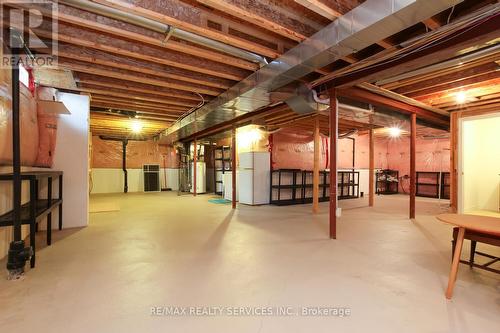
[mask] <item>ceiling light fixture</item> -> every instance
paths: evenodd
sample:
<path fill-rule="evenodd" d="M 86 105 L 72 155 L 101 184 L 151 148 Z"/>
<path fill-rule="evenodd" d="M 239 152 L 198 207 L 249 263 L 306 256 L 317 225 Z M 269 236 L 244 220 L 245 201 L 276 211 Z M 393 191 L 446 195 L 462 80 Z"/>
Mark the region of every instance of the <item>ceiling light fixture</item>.
<path fill-rule="evenodd" d="M 140 133 L 142 130 L 143 126 L 141 122 L 137 120 L 136 120 L 132 122 L 131 128 L 132 132 L 136 133 Z"/>
<path fill-rule="evenodd" d="M 462 104 L 466 102 L 467 98 L 467 95 L 465 91 L 461 91 L 457 93 L 456 93 L 455 97 L 456 101 L 458 104 Z"/>
<path fill-rule="evenodd" d="M 389 137 L 395 138 L 400 136 L 401 134 L 401 129 L 397 127 L 392 127 L 388 128 Z"/>

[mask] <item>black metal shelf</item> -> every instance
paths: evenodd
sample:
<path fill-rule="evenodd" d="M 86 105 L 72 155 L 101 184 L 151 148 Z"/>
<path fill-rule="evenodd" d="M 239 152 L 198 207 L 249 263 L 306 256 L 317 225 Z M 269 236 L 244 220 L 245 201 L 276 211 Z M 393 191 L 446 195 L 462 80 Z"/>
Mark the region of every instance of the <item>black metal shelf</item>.
<path fill-rule="evenodd" d="M 21 172 L 21 179 L 29 182 L 30 195 L 29 196 L 29 202 L 21 205 L 20 216 L 21 224 L 30 226 L 29 230 L 30 234 L 30 245 L 33 250 L 33 254 L 30 261 L 30 265 L 33 269 L 35 265 L 36 252 L 35 239 L 35 233 L 38 228 L 38 223 L 45 218 L 47 219 L 47 245 L 51 245 L 52 225 L 52 211 L 57 208 L 59 213 L 59 230 L 62 230 L 63 200 L 63 171 L 57 171 L 47 170 L 45 171 L 39 171 Z M 0 215 L 0 227 L 13 226 L 14 224 L 13 218 L 14 212 L 12 210 Z M 47 179 L 47 198 L 39 198 L 39 184 L 42 179 Z M 53 178 L 58 178 L 58 190 L 59 188 L 58 198 L 53 199 L 52 188 Z M 13 176 L 10 172 L 10 174 L 0 174 L 0 181 L 11 181 Z"/>
<path fill-rule="evenodd" d="M 232 172 L 231 165 L 232 165 L 231 161 L 231 147 L 227 146 L 219 146 L 214 149 L 214 191 L 216 195 L 223 195 L 222 186 L 222 180 L 217 180 L 218 173 L 222 177 L 227 172 Z M 217 156 L 220 155 L 220 157 Z"/>
<path fill-rule="evenodd" d="M 416 196 L 432 198 L 439 198 L 440 178 L 440 172 L 418 171 L 416 173 Z"/>
<path fill-rule="evenodd" d="M 44 218 L 55 208 L 62 203 L 62 199 L 53 199 L 49 202 L 48 200 L 44 199 L 38 199 L 35 203 L 35 218 L 37 222 Z M 21 206 L 21 222 L 23 225 L 30 224 L 31 220 L 30 217 L 31 201 L 26 203 Z M 0 215 L 0 227 L 7 226 L 12 226 L 13 222 L 13 212 L 12 210 L 8 212 Z"/>
<path fill-rule="evenodd" d="M 271 192 L 270 203 L 274 205 L 290 205 L 312 203 L 312 191 L 313 187 L 312 180 L 313 172 L 309 170 L 291 169 L 280 169 L 271 171 Z M 340 181 L 338 187 L 341 189 L 338 196 L 338 200 L 355 198 L 359 197 L 359 172 L 355 171 L 338 171 L 338 178 Z M 320 202 L 329 201 L 329 171 L 324 170 L 320 172 L 320 181 L 319 186 L 320 190 L 319 197 Z M 286 183 L 283 183 L 285 178 L 288 178 Z"/>
<path fill-rule="evenodd" d="M 396 194 L 399 192 L 399 171 L 387 169 L 383 169 L 376 173 L 376 194 L 381 194 L 385 195 Z M 389 180 L 389 176 L 391 180 L 392 179 L 396 179 L 392 181 Z"/>

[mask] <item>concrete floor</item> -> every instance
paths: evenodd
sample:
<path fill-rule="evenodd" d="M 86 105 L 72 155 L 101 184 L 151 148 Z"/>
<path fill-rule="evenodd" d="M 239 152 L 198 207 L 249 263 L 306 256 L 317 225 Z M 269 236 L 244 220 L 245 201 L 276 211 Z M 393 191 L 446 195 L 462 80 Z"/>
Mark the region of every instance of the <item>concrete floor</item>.
<path fill-rule="evenodd" d="M 365 200 L 341 201 L 343 215 L 338 226 L 338 240 L 328 240 L 327 203 L 321 204 L 321 213 L 316 216 L 310 214 L 311 205 L 283 207 L 266 206 L 256 207 L 240 206 L 234 213 L 228 205 L 208 203 L 209 195 L 177 197 L 174 193 L 93 196 L 92 201 L 118 202 L 121 211 L 92 214 L 89 228 L 55 232 L 56 242 L 38 252 L 37 268 L 28 272 L 22 281 L 0 280 L 0 330 L 22 332 L 292 332 L 494 332 L 500 329 L 500 276 L 461 265 L 453 300 L 447 301 L 444 296 L 450 262 L 451 227 L 437 222 L 432 216 L 447 208 L 436 200 L 419 199 L 417 206 L 417 221 L 407 220 L 407 196 L 376 197 L 376 208 L 352 208 L 366 204 Z M 283 307 L 290 315 L 273 316 L 151 316 L 152 306 L 208 306 L 248 307 L 251 311 L 263 307 Z M 295 316 L 293 312 L 308 307 L 348 307 L 352 314 L 346 317 L 326 316 Z M 498 249 L 479 245 L 479 249 L 498 254 Z M 463 255 L 469 253 L 467 243 Z"/>

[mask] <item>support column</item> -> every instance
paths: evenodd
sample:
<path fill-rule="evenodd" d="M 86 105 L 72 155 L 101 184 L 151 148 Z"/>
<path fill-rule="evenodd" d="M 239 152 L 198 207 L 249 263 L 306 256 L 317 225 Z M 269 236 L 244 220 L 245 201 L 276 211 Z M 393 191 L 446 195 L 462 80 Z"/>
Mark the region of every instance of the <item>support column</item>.
<path fill-rule="evenodd" d="M 193 196 L 196 196 L 197 194 L 197 141 L 195 138 L 194 143 L 193 162 Z"/>
<path fill-rule="evenodd" d="M 373 207 L 374 205 L 375 186 L 374 181 L 374 136 L 373 129 L 370 129 L 369 132 L 369 193 L 368 191 L 369 199 L 369 207 Z"/>
<path fill-rule="evenodd" d="M 317 116 L 315 120 L 314 135 L 314 155 L 313 178 L 313 204 L 312 209 L 313 213 L 318 213 L 319 209 L 319 179 L 320 147 L 320 136 L 319 119 Z"/>
<path fill-rule="evenodd" d="M 237 151 L 236 142 L 236 129 L 234 126 L 232 129 L 232 135 L 231 154 L 231 158 L 232 180 L 232 209 L 236 209 L 236 149 Z"/>
<path fill-rule="evenodd" d="M 416 186 L 416 115 L 414 112 L 411 116 L 411 128 L 410 151 L 410 204 L 409 215 L 410 219 L 415 219 L 415 208 Z"/>
<path fill-rule="evenodd" d="M 329 128 L 330 136 L 330 175 L 329 198 L 329 214 L 330 236 L 331 239 L 336 239 L 336 225 L 337 219 L 336 215 L 337 207 L 337 152 L 338 130 L 337 118 L 338 112 L 338 106 L 336 93 L 336 89 L 333 87 L 330 91 L 330 111 L 329 120 L 330 124 Z"/>

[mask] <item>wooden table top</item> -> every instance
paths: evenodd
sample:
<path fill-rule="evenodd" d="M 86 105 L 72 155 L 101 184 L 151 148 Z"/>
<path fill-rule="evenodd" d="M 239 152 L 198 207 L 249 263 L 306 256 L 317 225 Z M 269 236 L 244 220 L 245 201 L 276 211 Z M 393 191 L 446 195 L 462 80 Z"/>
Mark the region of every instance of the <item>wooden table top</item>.
<path fill-rule="evenodd" d="M 441 214 L 435 217 L 443 222 L 470 230 L 500 236 L 500 218 L 495 217 L 475 215 L 459 214 Z"/>

